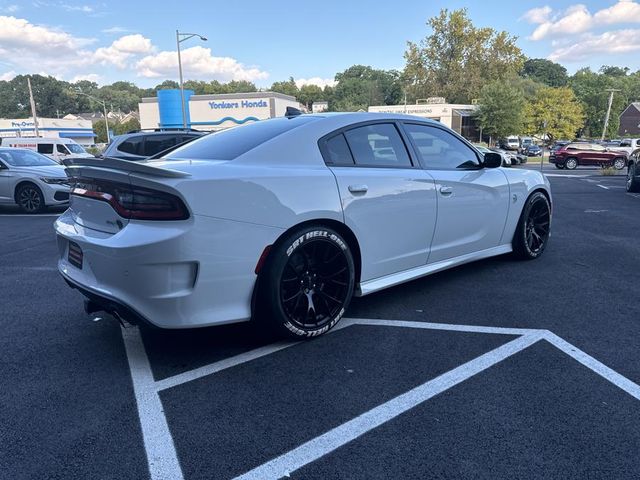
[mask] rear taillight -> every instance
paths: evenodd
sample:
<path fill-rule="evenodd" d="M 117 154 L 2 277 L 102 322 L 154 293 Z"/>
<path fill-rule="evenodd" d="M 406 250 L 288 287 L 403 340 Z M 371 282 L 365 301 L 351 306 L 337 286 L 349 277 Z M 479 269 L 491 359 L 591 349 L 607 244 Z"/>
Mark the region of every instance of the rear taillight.
<path fill-rule="evenodd" d="M 183 201 L 178 197 L 169 193 L 111 181 L 82 178 L 73 178 L 72 182 L 71 195 L 91 198 L 109 203 L 116 212 L 123 218 L 143 220 L 183 220 L 189 218 L 189 213 Z"/>

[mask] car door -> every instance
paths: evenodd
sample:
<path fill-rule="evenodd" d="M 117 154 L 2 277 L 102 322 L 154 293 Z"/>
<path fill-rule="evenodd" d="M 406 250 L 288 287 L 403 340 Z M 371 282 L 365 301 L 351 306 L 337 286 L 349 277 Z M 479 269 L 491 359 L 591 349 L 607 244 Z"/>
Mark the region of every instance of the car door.
<path fill-rule="evenodd" d="M 437 207 L 438 215 L 428 263 L 434 263 L 496 247 L 500 244 L 509 208 L 510 191 L 506 175 L 501 168 L 483 168 L 478 154 L 466 141 L 447 130 L 434 125 L 405 122 L 403 127 L 417 154 L 424 169 L 434 178 L 437 195 Z"/>
<path fill-rule="evenodd" d="M 378 122 L 358 125 L 335 132 L 320 140 L 320 144 L 325 160 L 336 178 L 346 224 L 357 235 L 362 257 L 361 282 L 425 265 L 436 222 L 436 198 L 434 181 L 426 172 L 414 164 L 397 124 L 393 122 Z"/>
<path fill-rule="evenodd" d="M 9 202 L 13 203 L 13 193 L 10 187 L 10 179 L 12 176 L 6 163 L 2 161 L 2 155 L 0 152 L 0 203 L 4 203 Z"/>
<path fill-rule="evenodd" d="M 600 165 L 610 163 L 613 157 L 611 153 L 607 151 L 607 149 L 601 145 L 597 144 L 589 144 L 588 158 L 589 160 L 588 165 Z"/>

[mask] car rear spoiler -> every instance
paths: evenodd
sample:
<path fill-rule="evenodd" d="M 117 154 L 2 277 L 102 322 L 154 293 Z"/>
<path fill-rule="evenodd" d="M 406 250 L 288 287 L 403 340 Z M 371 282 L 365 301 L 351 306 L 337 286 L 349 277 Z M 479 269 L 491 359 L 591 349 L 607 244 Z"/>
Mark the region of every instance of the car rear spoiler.
<path fill-rule="evenodd" d="M 96 158 L 72 158 L 64 159 L 63 163 L 66 167 L 67 172 L 72 176 L 74 171 L 80 170 L 83 167 L 96 167 L 104 169 L 139 173 L 154 176 L 173 178 L 179 178 L 190 177 L 189 173 L 179 171 L 175 170 L 151 166 L 143 163 L 110 157 Z"/>

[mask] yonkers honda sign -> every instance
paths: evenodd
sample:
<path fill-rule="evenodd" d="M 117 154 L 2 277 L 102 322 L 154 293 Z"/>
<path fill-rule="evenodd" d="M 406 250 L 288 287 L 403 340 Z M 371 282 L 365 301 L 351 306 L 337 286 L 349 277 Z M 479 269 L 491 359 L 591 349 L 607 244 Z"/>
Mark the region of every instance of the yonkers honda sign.
<path fill-rule="evenodd" d="M 210 108 L 215 110 L 220 109 L 259 108 L 269 108 L 269 102 L 263 99 L 257 100 L 250 100 L 228 101 L 209 101 L 208 103 Z"/>

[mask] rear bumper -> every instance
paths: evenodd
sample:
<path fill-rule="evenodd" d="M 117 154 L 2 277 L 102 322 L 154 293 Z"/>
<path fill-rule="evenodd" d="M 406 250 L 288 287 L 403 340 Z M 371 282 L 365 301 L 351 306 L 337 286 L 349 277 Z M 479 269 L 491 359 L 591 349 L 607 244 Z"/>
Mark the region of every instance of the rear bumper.
<path fill-rule="evenodd" d="M 157 327 L 170 329 L 206 326 L 245 321 L 251 318 L 251 298 L 256 279 L 255 266 L 265 246 L 274 242 L 282 230 L 270 227 L 199 216 L 194 216 L 188 220 L 175 222 L 131 221 L 117 233 L 111 234 L 85 228 L 75 223 L 71 209 L 57 219 L 55 226 L 58 236 L 59 258 L 58 269 L 67 282 L 100 305 L 105 305 L 132 323 L 148 323 Z M 77 243 L 82 250 L 83 262 L 81 269 L 68 262 L 69 241 Z"/>

